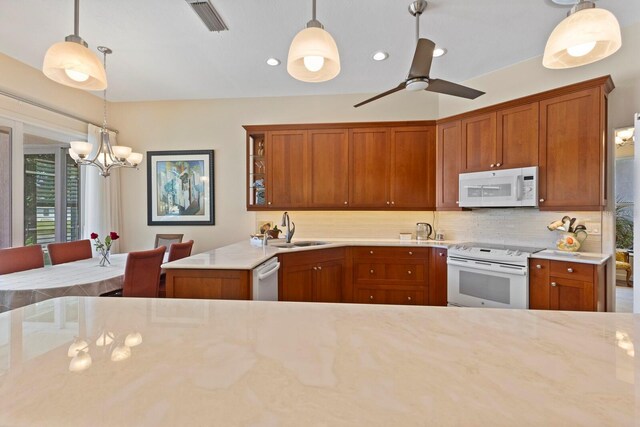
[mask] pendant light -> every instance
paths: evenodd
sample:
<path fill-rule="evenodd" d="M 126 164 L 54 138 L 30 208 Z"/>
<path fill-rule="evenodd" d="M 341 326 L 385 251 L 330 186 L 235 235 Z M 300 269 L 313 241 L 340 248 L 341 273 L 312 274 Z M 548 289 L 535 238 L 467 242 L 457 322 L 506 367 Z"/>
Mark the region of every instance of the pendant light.
<path fill-rule="evenodd" d="M 330 80 L 336 77 L 340 71 L 340 60 L 337 46 L 332 36 L 325 30 L 323 26 L 316 18 L 316 0 L 312 0 L 312 19 L 307 23 L 306 28 L 299 32 L 294 38 L 290 46 L 287 63 L 287 70 L 290 75 L 298 80 L 306 82 L 322 82 Z"/>
<path fill-rule="evenodd" d="M 52 80 L 64 85 L 79 89 L 90 90 L 104 90 L 107 86 L 106 73 L 98 57 L 87 48 L 87 44 L 79 35 L 79 0 L 75 0 L 74 7 L 75 11 L 74 18 L 74 34 L 66 37 L 64 42 L 59 42 L 51 46 L 46 53 L 43 64 L 43 73 Z"/>
<path fill-rule="evenodd" d="M 615 16 L 609 11 L 596 7 L 592 1 L 579 0 L 568 13 L 566 18 L 558 24 L 549 37 L 544 51 L 543 64 L 546 68 L 557 69 L 571 68 L 588 64 L 601 60 L 615 53 L 621 46 L 621 33 L 619 24 Z"/>
<path fill-rule="evenodd" d="M 104 178 L 109 177 L 111 169 L 122 168 L 137 168 L 143 158 L 143 154 L 133 152 L 130 147 L 111 144 L 107 122 L 107 92 L 104 88 L 103 95 L 103 101 L 104 109 L 103 124 L 99 136 L 99 144 L 95 153 L 91 158 L 90 156 L 93 151 L 93 144 L 83 141 L 74 141 L 70 142 L 69 154 L 75 161 L 79 165 L 97 167 Z M 99 46 L 98 50 L 103 53 L 105 68 L 106 64 L 107 55 L 112 53 L 112 50 L 107 47 Z"/>

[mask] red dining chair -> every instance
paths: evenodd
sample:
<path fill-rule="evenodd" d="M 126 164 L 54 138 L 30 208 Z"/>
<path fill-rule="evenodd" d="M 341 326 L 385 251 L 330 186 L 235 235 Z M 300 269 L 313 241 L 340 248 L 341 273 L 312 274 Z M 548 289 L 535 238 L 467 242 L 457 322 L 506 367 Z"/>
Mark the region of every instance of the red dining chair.
<path fill-rule="evenodd" d="M 0 249 L 0 275 L 6 274 L 44 267 L 44 258 L 41 246 L 39 245 L 38 245 Z"/>
<path fill-rule="evenodd" d="M 169 250 L 168 258 L 167 262 L 175 261 L 190 256 L 192 249 L 194 241 L 190 239 L 190 241 L 182 243 L 171 243 Z M 162 271 L 160 280 L 158 296 L 163 299 L 166 295 L 166 275 Z"/>
<path fill-rule="evenodd" d="M 83 240 L 60 243 L 52 243 L 47 245 L 47 250 L 48 250 L 52 265 L 61 264 L 85 259 L 89 259 L 93 257 L 90 239 Z"/>
<path fill-rule="evenodd" d="M 166 249 L 166 247 L 162 246 L 156 249 L 146 251 L 132 252 L 128 254 L 125 268 L 123 288 L 123 297 L 157 297 L 158 295 L 161 267 Z"/>
<path fill-rule="evenodd" d="M 194 242 L 195 241 L 191 240 L 183 243 L 174 243 L 170 245 L 168 257 L 168 262 L 174 261 L 190 256 Z"/>

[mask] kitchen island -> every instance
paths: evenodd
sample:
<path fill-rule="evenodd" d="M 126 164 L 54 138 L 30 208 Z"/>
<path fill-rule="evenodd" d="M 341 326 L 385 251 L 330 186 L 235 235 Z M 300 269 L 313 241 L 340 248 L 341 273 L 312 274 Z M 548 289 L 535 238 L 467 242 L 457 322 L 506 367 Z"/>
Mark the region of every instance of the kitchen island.
<path fill-rule="evenodd" d="M 0 425 L 96 426 L 109 425 L 381 425 L 533 425 L 632 426 L 637 422 L 639 372 L 633 351 L 639 344 L 640 315 L 625 314 L 333 304 L 277 303 L 254 301 L 189 300 L 69 297 L 59 298 L 0 314 L 0 323 L 11 336 L 0 344 Z M 75 336 L 87 342 L 92 362 L 78 365 L 67 354 Z M 103 331 L 112 333 L 114 344 L 99 347 L 94 344 Z M 125 341 L 131 345 L 128 353 L 120 348 L 112 362 L 113 354 Z"/>

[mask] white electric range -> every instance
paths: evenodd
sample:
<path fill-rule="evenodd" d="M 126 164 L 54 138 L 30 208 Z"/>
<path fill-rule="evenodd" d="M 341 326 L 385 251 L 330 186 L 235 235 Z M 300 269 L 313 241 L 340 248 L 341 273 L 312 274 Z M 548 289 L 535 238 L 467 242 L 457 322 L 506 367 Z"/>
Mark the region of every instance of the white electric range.
<path fill-rule="evenodd" d="M 448 304 L 453 306 L 472 307 L 513 308 L 528 308 L 529 288 L 528 260 L 531 255 L 545 248 L 536 248 L 494 244 L 476 243 L 464 243 L 449 247 L 448 253 Z"/>

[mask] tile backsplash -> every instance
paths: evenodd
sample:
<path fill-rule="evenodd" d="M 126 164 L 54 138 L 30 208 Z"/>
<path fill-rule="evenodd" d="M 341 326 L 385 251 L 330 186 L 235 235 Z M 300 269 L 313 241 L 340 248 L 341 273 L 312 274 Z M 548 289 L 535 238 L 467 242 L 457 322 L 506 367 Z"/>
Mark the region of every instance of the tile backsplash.
<path fill-rule="evenodd" d="M 513 209 L 481 209 L 461 212 L 401 211 L 396 212 L 380 211 L 301 211 L 289 212 L 291 219 L 296 225 L 295 238 L 370 238 L 391 239 L 398 238 L 399 232 L 415 232 L 415 222 L 426 222 L 432 224 L 435 230 L 443 230 L 446 240 L 455 240 L 524 245 L 553 248 L 559 233 L 547 231 L 547 225 L 565 215 L 584 221 L 590 233 L 581 250 L 587 252 L 602 252 L 601 228 L 602 222 L 601 212 L 542 212 L 536 209 L 522 208 Z M 268 221 L 279 225 L 282 213 L 268 212 L 256 212 L 256 230 L 259 222 Z"/>

